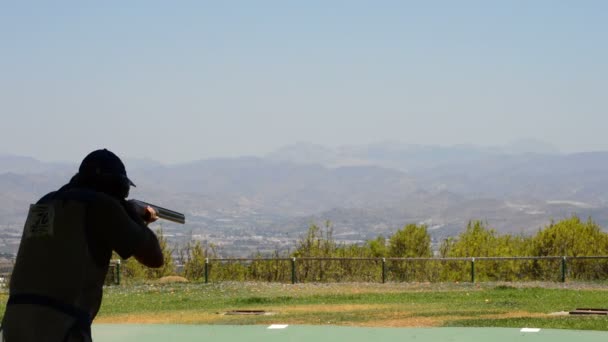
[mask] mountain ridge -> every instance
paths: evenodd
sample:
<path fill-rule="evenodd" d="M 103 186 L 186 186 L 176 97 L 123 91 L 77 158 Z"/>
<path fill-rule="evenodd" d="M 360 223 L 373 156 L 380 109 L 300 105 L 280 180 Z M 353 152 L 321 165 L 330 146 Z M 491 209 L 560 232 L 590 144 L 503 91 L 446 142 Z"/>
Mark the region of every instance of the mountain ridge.
<path fill-rule="evenodd" d="M 550 221 L 574 214 L 592 218 L 605 227 L 608 222 L 608 151 L 569 154 L 503 153 L 464 147 L 442 148 L 439 156 L 425 156 L 418 150 L 413 154 L 399 154 L 400 146 L 373 145 L 373 159 L 364 159 L 365 154 L 349 154 L 348 158 L 359 157 L 359 164 L 340 163 L 324 154 L 324 160 L 314 159 L 310 153 L 305 163 L 277 158 L 276 154 L 265 157 L 217 158 L 170 165 L 148 160 L 131 164 L 129 159 L 124 159 L 130 176 L 137 185 L 131 196 L 187 213 L 189 223 L 185 228 L 162 223 L 172 235 L 184 237 L 184 228 L 199 237 L 228 239 L 232 236 L 288 236 L 292 239 L 314 222 L 332 221 L 337 236 L 358 240 L 380 234 L 387 235 L 408 223 L 426 223 L 435 240 L 460 233 L 469 220 L 482 219 L 498 231 L 505 233 L 531 233 Z M 0 198 L 0 232 L 9 228 L 18 231 L 23 222 L 28 205 L 44 194 L 66 183 L 77 169 L 77 164 L 47 164 L 25 156 L 21 159 L 0 158 L 0 170 L 19 170 L 24 173 L 0 172 L 0 192 L 6 195 Z M 390 167 L 394 165 L 418 165 L 414 168 Z M 292 146 L 289 153 L 297 155 L 297 149 Z M 325 151 L 322 147 L 316 146 L 315 150 Z"/>

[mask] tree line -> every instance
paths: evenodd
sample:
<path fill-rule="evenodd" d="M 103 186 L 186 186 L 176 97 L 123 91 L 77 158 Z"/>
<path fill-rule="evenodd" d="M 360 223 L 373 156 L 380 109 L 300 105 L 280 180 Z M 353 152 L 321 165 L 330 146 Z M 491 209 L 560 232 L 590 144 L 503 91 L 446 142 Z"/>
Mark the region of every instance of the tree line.
<path fill-rule="evenodd" d="M 206 273 L 210 281 L 259 281 L 290 282 L 294 276 L 299 282 L 382 281 L 419 282 L 468 281 L 473 267 L 476 279 L 480 281 L 558 281 L 561 272 L 566 271 L 569 279 L 578 280 L 600 280 L 608 278 L 608 259 L 569 259 L 564 270 L 564 261 L 557 257 L 608 256 L 608 236 L 593 219 L 582 220 L 576 215 L 557 222 L 552 222 L 532 236 L 499 234 L 482 221 L 470 221 L 465 230 L 457 236 L 445 239 L 434 252 L 428 228 L 425 224 L 407 224 L 389 237 L 379 236 L 362 244 L 348 244 L 337 242 L 333 236 L 333 229 L 330 222 L 320 225 L 312 224 L 304 235 L 297 240 L 293 251 L 282 252 L 274 251 L 271 255 L 255 254 L 247 261 L 211 261 L 206 267 L 205 260 L 219 258 L 217 247 L 192 240 L 181 246 L 170 247 L 161 230 L 157 233 L 166 260 L 165 267 L 158 269 L 147 269 L 131 259 L 122 262 L 123 277 L 129 279 L 156 279 L 177 273 L 175 264 L 184 265 L 179 274 L 192 281 L 203 281 Z M 537 259 L 483 259 L 502 257 L 546 257 Z M 471 265 L 472 257 L 480 258 Z M 291 258 L 296 258 L 295 265 Z"/>

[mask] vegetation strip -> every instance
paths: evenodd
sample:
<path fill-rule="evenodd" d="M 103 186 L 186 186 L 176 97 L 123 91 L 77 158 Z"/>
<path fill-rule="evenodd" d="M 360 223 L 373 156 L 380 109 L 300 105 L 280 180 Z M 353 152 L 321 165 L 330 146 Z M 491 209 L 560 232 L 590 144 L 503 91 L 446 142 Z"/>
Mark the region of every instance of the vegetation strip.
<path fill-rule="evenodd" d="M 595 281 L 608 279 L 608 234 L 597 224 L 591 220 L 583 221 L 577 215 L 546 226 L 534 236 L 499 234 L 485 223 L 480 221 L 471 221 L 459 236 L 432 242 L 426 225 L 408 224 L 388 238 L 381 236 L 360 244 L 342 244 L 335 241 L 330 222 L 324 228 L 312 224 L 307 233 L 298 240 L 292 252 L 275 251 L 269 254 L 258 253 L 248 258 L 219 258 L 219 251 L 213 246 L 207 246 L 198 241 L 187 242 L 186 246 L 168 246 L 166 238 L 159 232 L 160 243 L 167 263 L 163 268 L 151 270 L 145 268 L 132 259 L 124 261 L 120 267 L 122 273 L 110 272 L 110 277 L 123 279 L 127 281 L 162 278 L 176 274 L 175 260 L 181 266 L 180 270 L 183 281 L 215 282 L 228 281 L 263 281 L 288 283 L 317 282 L 438 282 L 533 281 Z"/>

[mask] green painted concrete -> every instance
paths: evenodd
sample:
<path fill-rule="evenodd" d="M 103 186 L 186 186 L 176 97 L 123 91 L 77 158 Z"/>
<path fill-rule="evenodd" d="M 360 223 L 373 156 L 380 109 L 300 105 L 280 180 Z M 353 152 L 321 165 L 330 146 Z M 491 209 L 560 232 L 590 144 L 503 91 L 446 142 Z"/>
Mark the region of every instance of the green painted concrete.
<path fill-rule="evenodd" d="M 337 341 L 360 342 L 391 342 L 404 341 L 427 342 L 445 341 L 456 342 L 516 342 L 520 341 L 531 342 L 603 342 L 608 341 L 608 332 L 543 329 L 538 332 L 522 332 L 518 329 L 504 328 L 374 328 L 323 326 L 289 326 L 285 329 L 271 330 L 266 326 L 189 325 L 163 325 L 93 324 L 93 342 L 119 342 L 128 341 L 165 342 L 212 341 L 235 342 L 245 341 L 250 342 L 272 342 L 277 341 L 286 342 L 332 342 Z"/>

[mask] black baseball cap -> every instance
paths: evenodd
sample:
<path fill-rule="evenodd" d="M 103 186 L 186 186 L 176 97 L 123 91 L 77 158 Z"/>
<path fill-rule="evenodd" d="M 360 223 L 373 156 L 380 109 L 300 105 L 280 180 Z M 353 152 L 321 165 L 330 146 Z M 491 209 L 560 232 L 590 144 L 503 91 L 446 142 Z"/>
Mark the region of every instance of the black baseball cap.
<path fill-rule="evenodd" d="M 85 176 L 93 177 L 106 176 L 110 176 L 122 178 L 127 181 L 130 186 L 136 186 L 127 176 L 126 170 L 124 165 L 120 158 L 112 152 L 106 149 L 99 149 L 90 153 L 83 159 L 79 168 L 79 173 Z"/>

